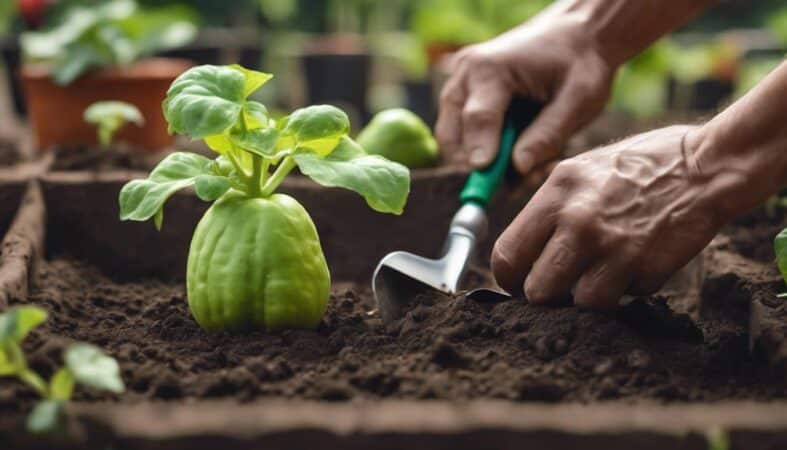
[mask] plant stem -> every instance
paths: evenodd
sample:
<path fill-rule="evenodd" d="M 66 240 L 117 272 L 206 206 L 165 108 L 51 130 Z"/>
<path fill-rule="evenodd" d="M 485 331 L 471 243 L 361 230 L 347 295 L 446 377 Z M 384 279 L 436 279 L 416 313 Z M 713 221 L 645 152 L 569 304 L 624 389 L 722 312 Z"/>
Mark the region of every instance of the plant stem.
<path fill-rule="evenodd" d="M 49 393 L 47 383 L 36 373 L 26 368 L 19 373 L 19 378 L 31 387 L 43 398 L 49 398 Z"/>
<path fill-rule="evenodd" d="M 261 192 L 261 188 L 262 168 L 262 157 L 256 154 L 252 154 L 252 165 L 253 169 L 252 174 L 248 181 L 249 193 L 252 197 L 259 197 Z"/>
<path fill-rule="evenodd" d="M 292 156 L 288 156 L 279 164 L 274 172 L 262 188 L 261 197 L 267 197 L 271 195 L 289 173 L 296 165 L 294 158 Z"/>
<path fill-rule="evenodd" d="M 264 185 L 266 182 L 268 178 L 269 174 L 269 169 L 271 162 L 267 159 L 263 159 L 262 162 L 260 179 L 259 181 L 260 185 Z"/>

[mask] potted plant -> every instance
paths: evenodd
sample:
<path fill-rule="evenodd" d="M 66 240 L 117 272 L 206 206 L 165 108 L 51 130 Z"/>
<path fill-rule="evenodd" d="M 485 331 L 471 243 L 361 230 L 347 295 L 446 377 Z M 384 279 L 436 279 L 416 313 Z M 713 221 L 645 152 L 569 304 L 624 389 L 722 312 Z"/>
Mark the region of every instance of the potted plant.
<path fill-rule="evenodd" d="M 158 108 L 169 84 L 190 65 L 187 61 L 147 57 L 160 50 L 179 46 L 190 41 L 196 33 L 196 28 L 181 8 L 140 9 L 134 0 L 114 0 L 90 7 L 80 6 L 67 9 L 58 25 L 42 31 L 26 32 L 21 35 L 21 45 L 27 62 L 22 67 L 21 74 L 26 96 L 26 101 L 38 148 L 48 148 L 54 146 L 70 147 L 97 144 L 96 135 L 93 128 L 82 120 L 82 113 L 91 103 L 111 99 L 127 102 L 138 108 L 146 119 L 145 126 L 127 138 L 129 143 L 144 149 L 159 150 L 172 144 L 165 121 Z"/>
<path fill-rule="evenodd" d="M 273 76 L 238 66 L 205 66 L 192 68 L 174 81 L 162 106 L 171 130 L 201 140 L 220 155 L 215 161 L 193 153 L 176 152 L 169 155 L 152 171 L 147 179 L 131 181 L 122 188 L 119 197 L 121 219 L 143 221 L 152 218 L 158 228 L 162 227 L 164 202 L 178 190 L 193 186 L 199 199 L 215 202 L 200 221 L 192 237 L 187 266 L 187 291 L 190 310 L 200 326 L 209 331 L 263 329 L 275 331 L 287 328 L 313 328 L 321 321 L 329 299 L 330 276 L 315 227 L 309 215 L 297 200 L 276 190 L 289 172 L 298 167 L 303 174 L 322 185 L 349 189 L 359 193 L 374 211 L 401 214 L 409 191 L 409 170 L 378 155 L 367 155 L 361 147 L 347 136 L 351 127 L 347 115 L 335 106 L 323 105 L 302 108 L 279 120 L 272 119 L 264 105 L 247 98 Z"/>

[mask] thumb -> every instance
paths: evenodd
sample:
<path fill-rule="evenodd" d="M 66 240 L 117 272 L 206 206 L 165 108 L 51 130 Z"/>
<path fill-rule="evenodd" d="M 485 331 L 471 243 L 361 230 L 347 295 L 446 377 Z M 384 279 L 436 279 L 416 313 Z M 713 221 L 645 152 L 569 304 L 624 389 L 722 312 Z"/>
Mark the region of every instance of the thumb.
<path fill-rule="evenodd" d="M 559 157 L 566 142 L 571 136 L 575 132 L 595 117 L 603 106 L 604 101 L 593 98 L 586 83 L 580 82 L 567 82 L 551 102 L 547 104 L 535 120 L 522 134 L 515 145 L 512 158 L 514 166 L 520 174 L 526 175 L 546 162 Z"/>

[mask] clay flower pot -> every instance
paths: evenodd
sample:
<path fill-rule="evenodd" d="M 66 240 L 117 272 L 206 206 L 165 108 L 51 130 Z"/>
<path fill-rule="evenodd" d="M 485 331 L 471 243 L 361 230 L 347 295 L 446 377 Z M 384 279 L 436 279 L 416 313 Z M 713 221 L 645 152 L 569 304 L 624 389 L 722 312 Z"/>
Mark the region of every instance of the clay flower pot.
<path fill-rule="evenodd" d="M 38 149 L 47 149 L 56 145 L 61 148 L 66 148 L 97 144 L 96 127 L 83 121 L 83 112 L 92 103 L 104 100 L 119 100 L 135 105 L 141 112 L 145 120 L 144 127 L 128 124 L 116 135 L 115 140 L 150 151 L 160 150 L 172 145 L 173 137 L 169 135 L 167 125 L 162 113 L 161 103 L 174 79 L 192 65 L 189 61 L 179 59 L 149 58 L 124 67 L 109 67 L 86 75 L 66 86 L 59 86 L 53 82 L 45 65 L 28 64 L 22 66 L 21 75 L 30 120 Z"/>

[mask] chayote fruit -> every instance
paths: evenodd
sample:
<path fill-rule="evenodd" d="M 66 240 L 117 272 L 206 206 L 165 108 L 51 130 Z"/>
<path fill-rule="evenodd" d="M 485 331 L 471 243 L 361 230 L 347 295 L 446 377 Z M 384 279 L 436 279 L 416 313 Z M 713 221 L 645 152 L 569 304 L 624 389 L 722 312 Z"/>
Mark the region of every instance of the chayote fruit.
<path fill-rule="evenodd" d="M 326 309 L 330 290 L 330 276 L 314 224 L 305 209 L 292 197 L 282 194 L 274 194 L 267 198 L 252 198 L 237 191 L 230 191 L 217 201 L 206 213 L 197 226 L 191 242 L 187 267 L 187 289 L 189 306 L 196 321 L 206 330 L 241 331 L 251 329 L 281 330 L 287 328 L 312 328 L 318 325 Z"/>
<path fill-rule="evenodd" d="M 385 110 L 377 114 L 358 136 L 357 141 L 364 149 L 368 153 L 382 156 L 387 159 L 397 162 L 411 168 L 421 168 L 435 166 L 439 159 L 438 145 L 429 128 L 418 116 L 408 110 L 399 108 Z"/>

